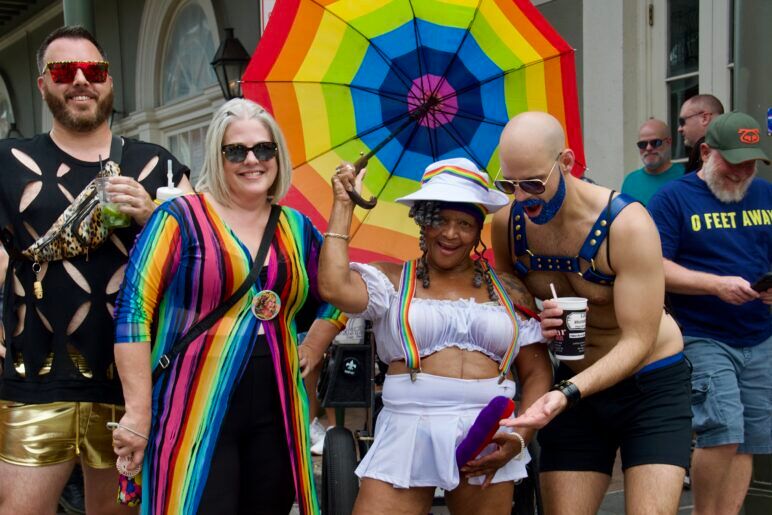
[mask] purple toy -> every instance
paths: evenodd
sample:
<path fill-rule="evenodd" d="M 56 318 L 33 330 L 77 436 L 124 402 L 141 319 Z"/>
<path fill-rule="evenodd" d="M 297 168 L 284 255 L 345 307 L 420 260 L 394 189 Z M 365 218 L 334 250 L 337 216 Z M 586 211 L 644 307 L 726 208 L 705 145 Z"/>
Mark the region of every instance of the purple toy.
<path fill-rule="evenodd" d="M 499 429 L 499 421 L 512 415 L 515 408 L 515 404 L 513 400 L 503 396 L 496 396 L 480 412 L 465 438 L 461 441 L 456 450 L 456 460 L 459 468 L 463 467 L 466 463 L 479 455 L 482 451 L 492 440 L 494 436 Z"/>

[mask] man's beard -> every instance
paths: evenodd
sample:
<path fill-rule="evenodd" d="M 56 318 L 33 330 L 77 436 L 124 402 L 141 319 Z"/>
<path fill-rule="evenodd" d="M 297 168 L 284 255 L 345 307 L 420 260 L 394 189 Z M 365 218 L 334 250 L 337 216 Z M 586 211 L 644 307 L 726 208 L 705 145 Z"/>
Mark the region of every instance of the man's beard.
<path fill-rule="evenodd" d="M 111 89 L 101 98 L 97 99 L 97 107 L 96 111 L 93 115 L 85 113 L 75 113 L 67 107 L 66 100 L 50 93 L 48 89 L 44 88 L 44 98 L 55 120 L 67 129 L 77 132 L 88 132 L 92 131 L 104 123 L 112 113 L 113 107 L 113 93 Z"/>
<path fill-rule="evenodd" d="M 730 189 L 723 186 L 722 181 L 728 180 L 723 178 L 716 171 L 715 155 L 710 155 L 707 161 L 704 162 L 702 168 L 702 175 L 710 191 L 723 203 L 729 203 L 740 202 L 744 197 L 752 181 L 755 176 L 755 172 L 742 183 L 738 184 L 735 189 Z"/>

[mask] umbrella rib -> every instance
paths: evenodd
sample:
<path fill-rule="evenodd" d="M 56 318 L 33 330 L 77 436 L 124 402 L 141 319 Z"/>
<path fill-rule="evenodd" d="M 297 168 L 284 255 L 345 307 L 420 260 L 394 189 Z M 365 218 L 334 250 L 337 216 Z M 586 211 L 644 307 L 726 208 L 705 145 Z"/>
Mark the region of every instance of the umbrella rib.
<path fill-rule="evenodd" d="M 470 33 L 471 27 L 474 23 L 478 14 L 482 0 L 478 0 L 477 6 L 475 8 L 474 13 L 465 31 L 463 36 L 452 57 L 442 74 L 440 79 L 433 89 L 432 94 L 436 95 L 439 90 L 444 84 L 447 81 L 446 76 L 458 57 L 459 52 Z"/>
<path fill-rule="evenodd" d="M 439 99 L 440 103 L 454 96 L 458 96 L 469 91 L 482 86 L 486 84 L 504 77 L 510 74 L 521 70 L 535 64 L 544 63 L 553 59 L 560 58 L 569 52 L 559 53 L 542 60 L 534 61 L 527 63 L 525 63 L 518 67 L 505 70 L 493 76 L 481 80 L 476 83 L 457 90 Z"/>
<path fill-rule="evenodd" d="M 357 85 L 325 81 L 312 81 L 290 80 L 261 80 L 259 81 L 242 81 L 246 83 L 283 84 L 305 84 L 316 85 L 339 86 L 345 88 L 360 90 L 374 95 L 379 97 L 383 97 L 408 105 L 410 104 L 403 95 L 399 93 L 395 93 Z"/>
<path fill-rule="evenodd" d="M 352 239 L 361 227 L 365 225 L 365 221 L 373 211 L 368 209 L 365 214 L 361 219 L 358 227 L 352 231 Z M 410 142 L 412 141 L 416 134 L 418 129 L 418 123 L 413 128 L 413 129 L 409 136 L 407 141 L 403 148 L 409 147 Z M 389 171 L 389 175 L 381 187 L 378 191 L 375 196 L 379 198 L 383 192 L 390 178 L 393 176 L 392 171 Z M 394 166 L 394 170 L 396 170 L 405 154 L 403 151 L 399 156 Z"/>
<path fill-rule="evenodd" d="M 503 127 L 506 125 L 506 122 L 497 121 L 488 119 L 482 116 L 476 115 L 463 110 L 458 109 L 454 111 L 446 110 L 440 107 L 436 107 L 432 109 L 432 111 L 439 114 L 444 114 L 451 118 L 457 116 L 466 119 Z"/>
<path fill-rule="evenodd" d="M 424 77 L 424 67 L 422 61 L 422 44 L 417 23 L 417 19 L 413 3 L 413 0 L 408 0 L 409 5 L 413 16 L 413 24 L 415 41 L 417 50 L 416 53 L 419 71 L 419 78 Z M 425 92 L 423 85 L 423 81 L 422 78 L 419 82 L 419 88 L 421 92 L 421 95 L 425 97 L 426 90 Z"/>
<path fill-rule="evenodd" d="M 361 36 L 375 51 L 385 62 L 389 69 L 395 70 L 396 74 L 406 88 L 409 89 L 411 85 L 411 82 L 409 78 L 399 67 L 395 66 L 393 62 L 384 51 L 369 38 L 358 29 L 352 25 L 347 21 L 337 14 L 327 9 L 327 6 L 323 5 L 317 0 L 309 0 L 333 16 L 338 19 L 348 27 Z"/>
<path fill-rule="evenodd" d="M 320 157 L 325 154 L 334 150 L 352 141 L 359 139 L 372 133 L 380 129 L 385 128 L 389 125 L 400 121 L 411 115 L 407 112 L 392 118 L 368 129 L 357 133 L 353 136 L 335 145 L 320 153 L 310 157 L 303 161 L 296 164 L 293 168 L 294 169 L 304 165 Z"/>
<path fill-rule="evenodd" d="M 441 126 L 456 143 L 467 152 L 468 155 L 475 161 L 479 168 L 487 172 L 486 166 L 463 141 L 464 140 L 460 136 L 453 133 L 450 129 L 452 126 L 452 124 L 443 124 Z"/>

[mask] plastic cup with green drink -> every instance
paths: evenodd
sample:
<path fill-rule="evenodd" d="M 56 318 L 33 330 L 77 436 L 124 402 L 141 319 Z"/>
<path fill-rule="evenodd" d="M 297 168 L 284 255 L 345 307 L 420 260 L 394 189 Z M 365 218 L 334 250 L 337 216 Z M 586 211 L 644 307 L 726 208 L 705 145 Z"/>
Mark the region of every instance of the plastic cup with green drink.
<path fill-rule="evenodd" d="M 111 177 L 96 177 L 95 182 L 98 197 L 100 204 L 102 220 L 106 227 L 110 229 L 128 227 L 131 222 L 131 216 L 119 210 L 119 203 L 111 202 L 109 193 L 106 191 L 106 187 L 109 183 Z"/>

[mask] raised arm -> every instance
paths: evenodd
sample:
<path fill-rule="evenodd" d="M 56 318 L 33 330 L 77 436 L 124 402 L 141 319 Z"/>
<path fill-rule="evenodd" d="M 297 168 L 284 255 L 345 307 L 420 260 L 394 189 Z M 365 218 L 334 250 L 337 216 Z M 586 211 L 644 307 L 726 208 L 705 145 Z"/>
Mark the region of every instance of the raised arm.
<path fill-rule="evenodd" d="M 319 291 L 321 298 L 348 313 L 359 313 L 365 310 L 368 304 L 368 295 L 366 285 L 359 274 L 350 270 L 349 266 L 348 239 L 354 206 L 346 192 L 355 189 L 361 192 L 361 181 L 365 170 L 360 171 L 359 177 L 355 177 L 353 164 L 345 164 L 338 168 L 342 171 L 332 177 L 334 199 L 324 243 L 321 249 L 318 276 Z"/>

